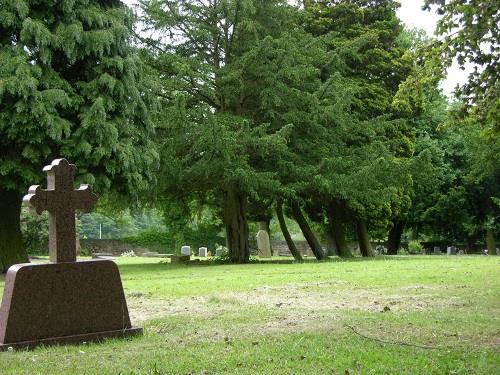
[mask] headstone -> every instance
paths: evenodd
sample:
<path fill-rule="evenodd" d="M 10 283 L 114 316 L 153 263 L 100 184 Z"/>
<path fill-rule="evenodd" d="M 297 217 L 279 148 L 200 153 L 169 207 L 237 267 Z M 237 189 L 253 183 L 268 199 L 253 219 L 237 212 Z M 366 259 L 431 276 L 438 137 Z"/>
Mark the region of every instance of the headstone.
<path fill-rule="evenodd" d="M 222 247 L 218 247 L 215 252 L 216 257 L 218 257 L 222 256 L 223 250 L 223 248 Z"/>
<path fill-rule="evenodd" d="M 436 255 L 441 255 L 441 251 L 439 246 L 434 246 L 433 250 L 433 254 Z"/>
<path fill-rule="evenodd" d="M 186 255 L 191 256 L 191 247 L 186 245 L 181 247 L 181 255 Z"/>
<path fill-rule="evenodd" d="M 456 255 L 456 247 L 454 246 L 448 246 L 447 249 L 447 255 Z"/>
<path fill-rule="evenodd" d="M 205 247 L 200 247 L 198 253 L 199 257 L 207 257 L 207 255 L 208 249 Z"/>
<path fill-rule="evenodd" d="M 74 191 L 73 182 L 76 167 L 63 159 L 57 159 L 44 169 L 47 173 L 47 189 L 43 189 L 38 186 L 31 186 L 23 200 L 34 211 L 39 214 L 46 209 L 49 213 L 49 247 L 50 263 L 42 264 L 18 264 L 10 267 L 6 274 L 4 292 L 0 312 L 0 350 L 10 347 L 29 347 L 41 345 L 88 341 L 98 341 L 107 337 L 122 337 L 141 334 L 142 328 L 132 328 L 118 268 L 113 261 L 96 259 L 76 262 L 75 210 L 90 212 L 98 199 L 87 184 Z"/>
<path fill-rule="evenodd" d="M 270 242 L 269 235 L 266 229 L 267 226 L 265 222 L 259 222 L 259 230 L 256 237 L 257 240 L 258 256 L 262 258 L 270 258 L 271 256 L 271 247 Z"/>

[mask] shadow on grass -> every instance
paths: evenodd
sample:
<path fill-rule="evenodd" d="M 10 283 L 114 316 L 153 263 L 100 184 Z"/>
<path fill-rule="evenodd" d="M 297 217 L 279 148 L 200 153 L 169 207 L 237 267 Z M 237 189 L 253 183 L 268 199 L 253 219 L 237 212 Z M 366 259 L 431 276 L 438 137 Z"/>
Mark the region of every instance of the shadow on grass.
<path fill-rule="evenodd" d="M 204 260 L 198 259 L 192 260 L 186 264 L 173 264 L 168 262 L 119 264 L 119 268 L 127 272 L 144 271 L 148 270 L 153 271 L 165 270 L 167 269 L 171 270 L 206 267 L 229 266 L 260 265 L 269 265 L 312 264 L 358 262 L 403 261 L 410 260 L 410 257 L 406 256 L 376 256 L 378 257 L 368 258 L 356 257 L 350 258 L 330 257 L 326 260 L 319 261 L 312 258 L 306 259 L 302 262 L 296 262 L 293 258 L 281 259 L 270 259 L 266 260 L 256 259 L 251 259 L 249 263 L 241 264 L 235 264 L 228 261 L 223 261 L 215 259 L 208 259 Z"/>

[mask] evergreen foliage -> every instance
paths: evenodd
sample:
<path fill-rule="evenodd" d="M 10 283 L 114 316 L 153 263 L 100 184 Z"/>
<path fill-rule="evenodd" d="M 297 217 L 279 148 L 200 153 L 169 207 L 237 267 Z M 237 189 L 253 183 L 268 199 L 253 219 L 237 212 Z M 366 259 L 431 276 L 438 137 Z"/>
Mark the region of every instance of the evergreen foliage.
<path fill-rule="evenodd" d="M 21 194 L 31 184 L 44 182 L 42 167 L 57 157 L 64 157 L 78 166 L 78 180 L 92 184 L 98 192 L 114 189 L 121 192 L 143 189 L 151 178 L 150 171 L 157 161 L 157 154 L 150 140 L 153 130 L 149 110 L 152 86 L 145 78 L 143 64 L 130 45 L 130 35 L 133 19 L 132 14 L 120 1 L 78 0 L 64 0 L 60 1 L 0 0 L 0 149 L 0 199 L 8 199 L 11 205 L 19 207 Z M 6 270 L 12 263 L 27 259 L 21 245 L 4 242 L 2 235 L 0 242 L 0 268 Z M 0 234 L 7 220 L 20 222 L 13 210 L 13 215 L 0 218 Z M 15 238 L 18 229 L 9 227 L 10 239 Z"/>

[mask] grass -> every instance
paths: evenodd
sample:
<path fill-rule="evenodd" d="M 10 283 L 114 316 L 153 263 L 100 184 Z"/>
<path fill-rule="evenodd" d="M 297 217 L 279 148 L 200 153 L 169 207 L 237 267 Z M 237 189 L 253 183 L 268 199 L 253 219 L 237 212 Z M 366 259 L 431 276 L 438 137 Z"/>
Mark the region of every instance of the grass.
<path fill-rule="evenodd" d="M 315 374 L 492 374 L 500 372 L 500 285 L 499 274 L 500 258 L 476 256 L 411 256 L 304 264 L 264 262 L 246 265 L 208 265 L 203 262 L 186 266 L 159 263 L 155 258 L 122 258 L 118 261 L 133 322 L 145 326 L 145 336 L 130 340 L 109 340 L 101 344 L 38 348 L 31 351 L 0 352 L 0 374 Z"/>

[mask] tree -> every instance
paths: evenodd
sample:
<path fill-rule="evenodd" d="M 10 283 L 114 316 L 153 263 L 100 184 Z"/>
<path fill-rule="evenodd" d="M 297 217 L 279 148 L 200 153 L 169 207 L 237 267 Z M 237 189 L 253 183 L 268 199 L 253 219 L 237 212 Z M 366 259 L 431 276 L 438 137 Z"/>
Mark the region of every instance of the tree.
<path fill-rule="evenodd" d="M 41 168 L 56 157 L 64 157 L 78 165 L 77 180 L 92 184 L 98 192 L 113 189 L 119 192 L 144 188 L 151 177 L 149 172 L 157 161 L 157 153 L 150 140 L 154 128 L 149 113 L 151 84 L 147 84 L 142 63 L 129 44 L 133 18 L 131 13 L 120 1 L 114 0 L 19 1 L 0 0 L 0 147 L 2 151 L 0 157 L 0 267 L 4 272 L 11 264 L 28 261 L 18 226 L 22 195 L 30 184 L 43 183 L 44 177 Z"/>
<path fill-rule="evenodd" d="M 247 220 L 249 203 L 269 201 L 284 193 L 281 176 L 290 163 L 289 143 L 301 141 L 294 136 L 309 129 L 302 126 L 316 100 L 309 87 L 319 80 L 319 71 L 313 64 L 319 44 L 297 26 L 300 12 L 283 1 L 260 1 L 142 1 L 142 7 L 146 15 L 144 21 L 159 39 L 140 37 L 151 54 L 151 64 L 157 71 L 163 86 L 163 113 L 158 121 L 161 132 L 163 167 L 159 195 L 167 197 L 183 195 L 202 200 L 207 194 L 216 197 L 225 226 L 227 244 L 232 262 L 247 262 L 249 258 Z"/>
<path fill-rule="evenodd" d="M 330 123 L 326 127 L 332 150 L 322 162 L 324 180 L 315 186 L 321 187 L 322 192 L 317 192 L 325 204 L 323 208 L 326 217 L 327 227 L 340 255 L 351 256 L 345 245 L 345 230 L 350 225 L 354 226 L 364 255 L 371 255 L 367 225 L 386 226 L 389 218 L 409 204 L 405 188 L 408 178 L 407 160 L 413 152 L 413 132 L 409 126 L 407 113 L 402 113 L 392 104 L 400 83 L 404 81 L 411 71 L 412 62 L 407 53 L 408 48 L 400 40 L 403 30 L 395 11 L 399 5 L 396 1 L 339 0 L 333 1 L 316 0 L 303 1 L 308 15 L 306 29 L 323 40 L 334 59 L 340 63 L 335 66 L 336 72 L 330 66 L 323 70 L 324 81 L 331 83 L 324 97 L 324 116 Z M 331 78 L 335 73 L 341 77 L 333 87 Z"/>
<path fill-rule="evenodd" d="M 500 133 L 500 84 L 499 80 L 500 72 L 499 56 L 500 48 L 500 35 L 499 31 L 500 17 L 500 8 L 497 0 L 425 0 L 424 9 L 430 10 L 434 9 L 441 16 L 437 25 L 436 33 L 439 38 L 433 45 L 428 56 L 428 63 L 443 75 L 455 59 L 462 68 L 468 63 L 472 64 L 474 70 L 469 75 L 467 83 L 457 91 L 457 96 L 464 102 L 462 116 L 473 111 L 477 117 L 482 128 L 493 135 Z"/>
<path fill-rule="evenodd" d="M 499 62 L 500 40 L 499 26 L 500 22 L 500 8 L 497 1 L 491 0 L 471 1 L 451 0 L 446 2 L 438 0 L 426 0 L 424 9 L 430 10 L 435 7 L 437 13 L 442 16 L 438 22 L 436 33 L 439 38 L 432 46 L 426 55 L 427 59 L 426 69 L 422 69 L 423 74 L 429 71 L 438 72 L 442 77 L 455 58 L 463 69 L 467 62 L 473 66 L 473 71 L 469 75 L 468 82 L 456 91 L 456 96 L 460 103 L 453 112 L 456 122 L 476 127 L 481 130 L 471 130 L 471 140 L 480 140 L 487 145 L 496 150 L 498 136 L 500 132 L 500 66 Z M 498 172 L 496 166 L 490 163 L 495 162 L 495 157 L 482 159 L 486 155 L 493 155 L 481 149 L 477 155 L 471 154 L 472 169 L 469 177 L 477 182 L 482 181 L 487 187 L 481 190 L 489 195 L 481 200 L 491 215 L 496 206 L 496 197 L 491 188 Z M 493 216 L 488 215 L 490 224 L 486 226 L 487 244 L 493 254 L 495 246 Z M 480 173 L 475 167 L 477 160 L 482 160 L 487 164 L 480 167 Z M 491 175 L 486 175 L 483 171 L 490 171 Z"/>

